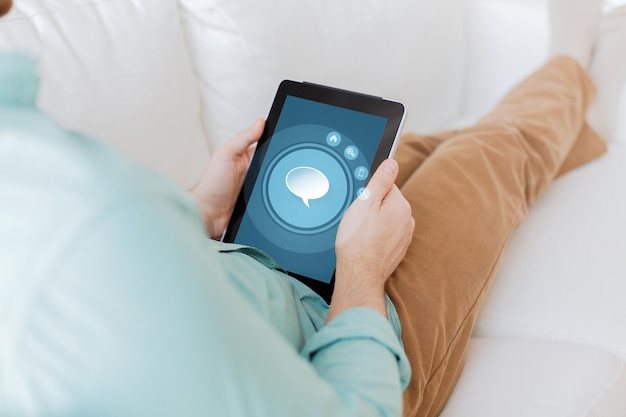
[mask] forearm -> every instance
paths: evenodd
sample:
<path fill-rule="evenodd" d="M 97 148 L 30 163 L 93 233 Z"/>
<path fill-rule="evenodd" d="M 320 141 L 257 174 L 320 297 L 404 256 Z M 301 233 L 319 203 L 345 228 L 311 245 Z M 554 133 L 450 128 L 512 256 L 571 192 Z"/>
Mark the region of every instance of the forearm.
<path fill-rule="evenodd" d="M 338 269 L 335 285 L 329 310 L 326 321 L 327 323 L 342 312 L 352 308 L 362 307 L 371 309 L 383 315 L 387 319 L 386 302 L 384 292 L 384 285 L 385 279 L 372 279 L 356 271 L 347 271 L 344 269 Z"/>

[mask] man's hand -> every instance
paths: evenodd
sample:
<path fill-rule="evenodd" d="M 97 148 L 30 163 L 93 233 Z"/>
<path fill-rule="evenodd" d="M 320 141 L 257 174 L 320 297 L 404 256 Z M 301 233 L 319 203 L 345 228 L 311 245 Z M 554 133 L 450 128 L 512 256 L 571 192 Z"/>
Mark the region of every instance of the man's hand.
<path fill-rule="evenodd" d="M 403 258 L 412 239 L 415 223 L 411 213 L 411 207 L 394 183 L 398 172 L 398 164 L 393 160 L 386 160 L 380 166 L 371 179 L 365 192 L 347 210 L 340 224 L 335 245 L 337 260 L 335 287 L 329 312 L 327 322 L 344 310 L 354 307 L 367 307 L 377 310 L 386 317 L 386 305 L 384 295 L 384 287 L 387 280 Z"/>
<path fill-rule="evenodd" d="M 205 226 L 208 236 L 214 239 L 220 239 L 229 221 L 257 142 L 262 134 L 265 122 L 260 118 L 251 126 L 239 134 L 214 152 L 210 159 L 209 164 L 199 183 L 190 192 L 197 201 Z"/>

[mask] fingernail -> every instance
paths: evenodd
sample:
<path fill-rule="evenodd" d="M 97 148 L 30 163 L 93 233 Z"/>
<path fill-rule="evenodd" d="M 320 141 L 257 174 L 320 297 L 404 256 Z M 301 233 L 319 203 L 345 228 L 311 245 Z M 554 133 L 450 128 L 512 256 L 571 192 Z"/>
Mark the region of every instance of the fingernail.
<path fill-rule="evenodd" d="M 383 164 L 382 169 L 387 172 L 391 174 L 393 174 L 396 172 L 397 168 L 397 163 L 393 160 L 390 159 L 383 162 Z"/>

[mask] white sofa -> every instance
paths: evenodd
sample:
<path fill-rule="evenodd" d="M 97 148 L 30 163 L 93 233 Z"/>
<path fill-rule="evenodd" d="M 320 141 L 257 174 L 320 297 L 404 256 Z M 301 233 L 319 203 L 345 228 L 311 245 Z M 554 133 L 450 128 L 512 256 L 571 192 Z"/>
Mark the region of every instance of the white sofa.
<path fill-rule="evenodd" d="M 187 188 L 200 176 L 210 151 L 258 116 L 266 115 L 277 84 L 282 78 L 303 79 L 402 100 L 410 111 L 406 129 L 426 132 L 469 123 L 489 109 L 512 85 L 544 60 L 548 39 L 545 6 L 542 0 L 343 0 L 337 1 L 217 0 L 18 0 L 14 11 L 0 22 L 0 49 L 26 49 L 39 59 L 42 82 L 39 105 L 66 126 L 103 139 L 142 164 L 157 170 Z M 626 416 L 626 148 L 626 91 L 625 87 L 620 126 L 606 156 L 560 178 L 531 209 L 528 218 L 515 233 L 476 326 L 463 375 L 442 415 L 446 417 L 535 416 Z"/>

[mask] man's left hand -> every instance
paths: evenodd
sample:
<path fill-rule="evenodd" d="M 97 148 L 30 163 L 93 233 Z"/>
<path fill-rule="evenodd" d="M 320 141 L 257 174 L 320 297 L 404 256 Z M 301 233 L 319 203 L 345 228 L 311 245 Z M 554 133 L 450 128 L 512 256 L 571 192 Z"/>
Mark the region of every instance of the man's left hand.
<path fill-rule="evenodd" d="M 220 239 L 229 221 L 257 142 L 262 134 L 265 123 L 264 119 L 258 119 L 254 124 L 236 136 L 214 152 L 210 159 L 209 164 L 199 183 L 190 192 L 197 202 L 204 222 L 207 233 L 212 239 Z"/>

